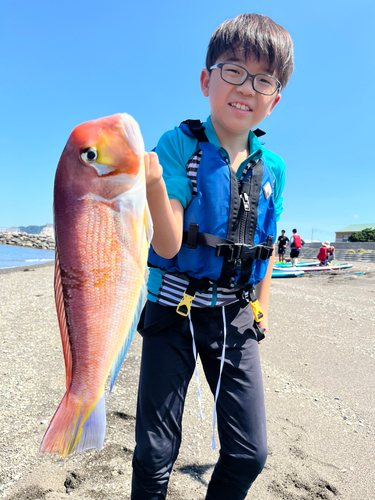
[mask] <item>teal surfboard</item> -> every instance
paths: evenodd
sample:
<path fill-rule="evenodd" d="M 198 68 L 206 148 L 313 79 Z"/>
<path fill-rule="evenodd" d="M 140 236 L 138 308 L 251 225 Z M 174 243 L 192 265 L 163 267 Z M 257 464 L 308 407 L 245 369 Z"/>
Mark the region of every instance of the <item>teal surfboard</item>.
<path fill-rule="evenodd" d="M 306 267 L 317 266 L 321 263 L 318 261 L 316 262 L 300 262 L 296 264 L 296 267 Z M 283 268 L 281 269 L 293 267 L 291 263 L 275 263 L 274 265 L 274 269 Z"/>
<path fill-rule="evenodd" d="M 279 271 L 275 271 L 275 269 L 272 273 L 272 278 L 285 278 L 302 276 L 304 275 L 304 271 L 300 270 L 292 270 L 283 272 L 282 270 Z"/>

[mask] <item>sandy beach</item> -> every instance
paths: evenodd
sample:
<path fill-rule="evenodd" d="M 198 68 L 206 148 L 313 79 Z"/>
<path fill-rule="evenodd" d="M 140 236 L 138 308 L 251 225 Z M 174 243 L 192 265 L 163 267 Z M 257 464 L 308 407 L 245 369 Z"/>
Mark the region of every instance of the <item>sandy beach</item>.
<path fill-rule="evenodd" d="M 266 401 L 269 449 L 266 466 L 247 496 L 247 500 L 313 500 L 375 500 L 374 452 L 375 448 L 375 264 L 355 263 L 350 270 L 271 281 L 270 330 L 265 340 L 260 344 Z M 33 500 L 88 499 L 125 500 L 130 498 L 131 462 L 133 449 L 137 389 L 141 352 L 141 337 L 136 335 L 111 395 L 107 400 L 107 433 L 103 449 L 65 458 L 40 455 L 38 450 L 43 434 L 65 391 L 65 371 L 53 295 L 53 265 L 14 270 L 0 270 L 0 337 L 1 341 L 0 436 L 0 498 L 12 500 Z M 204 421 L 200 421 L 194 376 L 191 382 L 185 408 L 182 447 L 170 481 L 168 500 L 202 500 L 219 451 L 211 451 L 213 400 L 200 368 Z M 366 270 L 373 273 L 343 275 Z"/>

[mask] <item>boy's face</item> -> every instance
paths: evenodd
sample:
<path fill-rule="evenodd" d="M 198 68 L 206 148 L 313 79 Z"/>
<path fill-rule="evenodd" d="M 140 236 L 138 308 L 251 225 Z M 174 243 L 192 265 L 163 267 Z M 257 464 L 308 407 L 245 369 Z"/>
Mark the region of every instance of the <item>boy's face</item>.
<path fill-rule="evenodd" d="M 213 69 L 210 73 L 207 69 L 203 69 L 201 75 L 201 89 L 204 96 L 209 97 L 211 112 L 211 119 L 214 127 L 217 133 L 240 134 L 247 134 L 249 130 L 257 126 L 266 116 L 270 115 L 276 105 L 279 101 L 281 97 L 278 91 L 272 96 L 263 95 L 256 92 L 253 88 L 252 83 L 252 79 L 248 78 L 242 85 L 238 86 L 233 85 L 222 80 L 220 74 L 220 69 Z M 251 75 L 262 74 L 273 76 L 269 71 L 267 62 L 263 60 L 258 61 L 253 57 L 246 59 L 239 50 L 234 53 L 230 52 L 222 55 L 215 63 L 231 62 L 244 67 Z"/>

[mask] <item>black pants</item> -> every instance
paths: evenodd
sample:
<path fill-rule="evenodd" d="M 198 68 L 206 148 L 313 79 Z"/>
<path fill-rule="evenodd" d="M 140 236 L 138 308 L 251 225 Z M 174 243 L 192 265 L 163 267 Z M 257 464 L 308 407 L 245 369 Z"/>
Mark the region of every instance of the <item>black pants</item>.
<path fill-rule="evenodd" d="M 254 317 L 249 306 L 241 310 L 238 303 L 225 307 L 227 330 L 226 352 L 217 406 L 217 422 L 221 448 L 220 457 L 214 469 L 205 500 L 244 500 L 252 483 L 263 468 L 267 453 L 263 388 L 257 340 L 252 327 Z M 143 345 L 137 409 L 136 434 L 136 445 L 133 460 L 132 500 L 165 500 L 170 473 L 178 454 L 181 441 L 181 422 L 187 389 L 195 367 L 189 323 L 185 321 L 143 339 Z M 223 321 L 221 308 L 192 308 L 191 313 L 196 344 L 207 380 L 214 395 L 218 381 L 223 342 Z M 166 314 L 170 314 L 173 309 L 148 302 L 146 308 L 145 327 Z"/>

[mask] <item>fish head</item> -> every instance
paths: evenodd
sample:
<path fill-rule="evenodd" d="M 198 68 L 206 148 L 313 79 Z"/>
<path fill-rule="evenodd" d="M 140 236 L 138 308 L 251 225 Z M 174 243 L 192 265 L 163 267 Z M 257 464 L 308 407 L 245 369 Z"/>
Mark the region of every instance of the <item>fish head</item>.
<path fill-rule="evenodd" d="M 56 195 L 56 183 L 60 189 L 64 186 L 67 190 L 79 196 L 84 196 L 90 193 L 108 200 L 114 199 L 125 191 L 129 190 L 141 176 L 144 183 L 144 170 L 143 166 L 144 146 L 138 123 L 129 115 L 125 114 L 117 114 L 80 124 L 72 132 L 60 159 L 56 174 L 55 189 Z"/>

